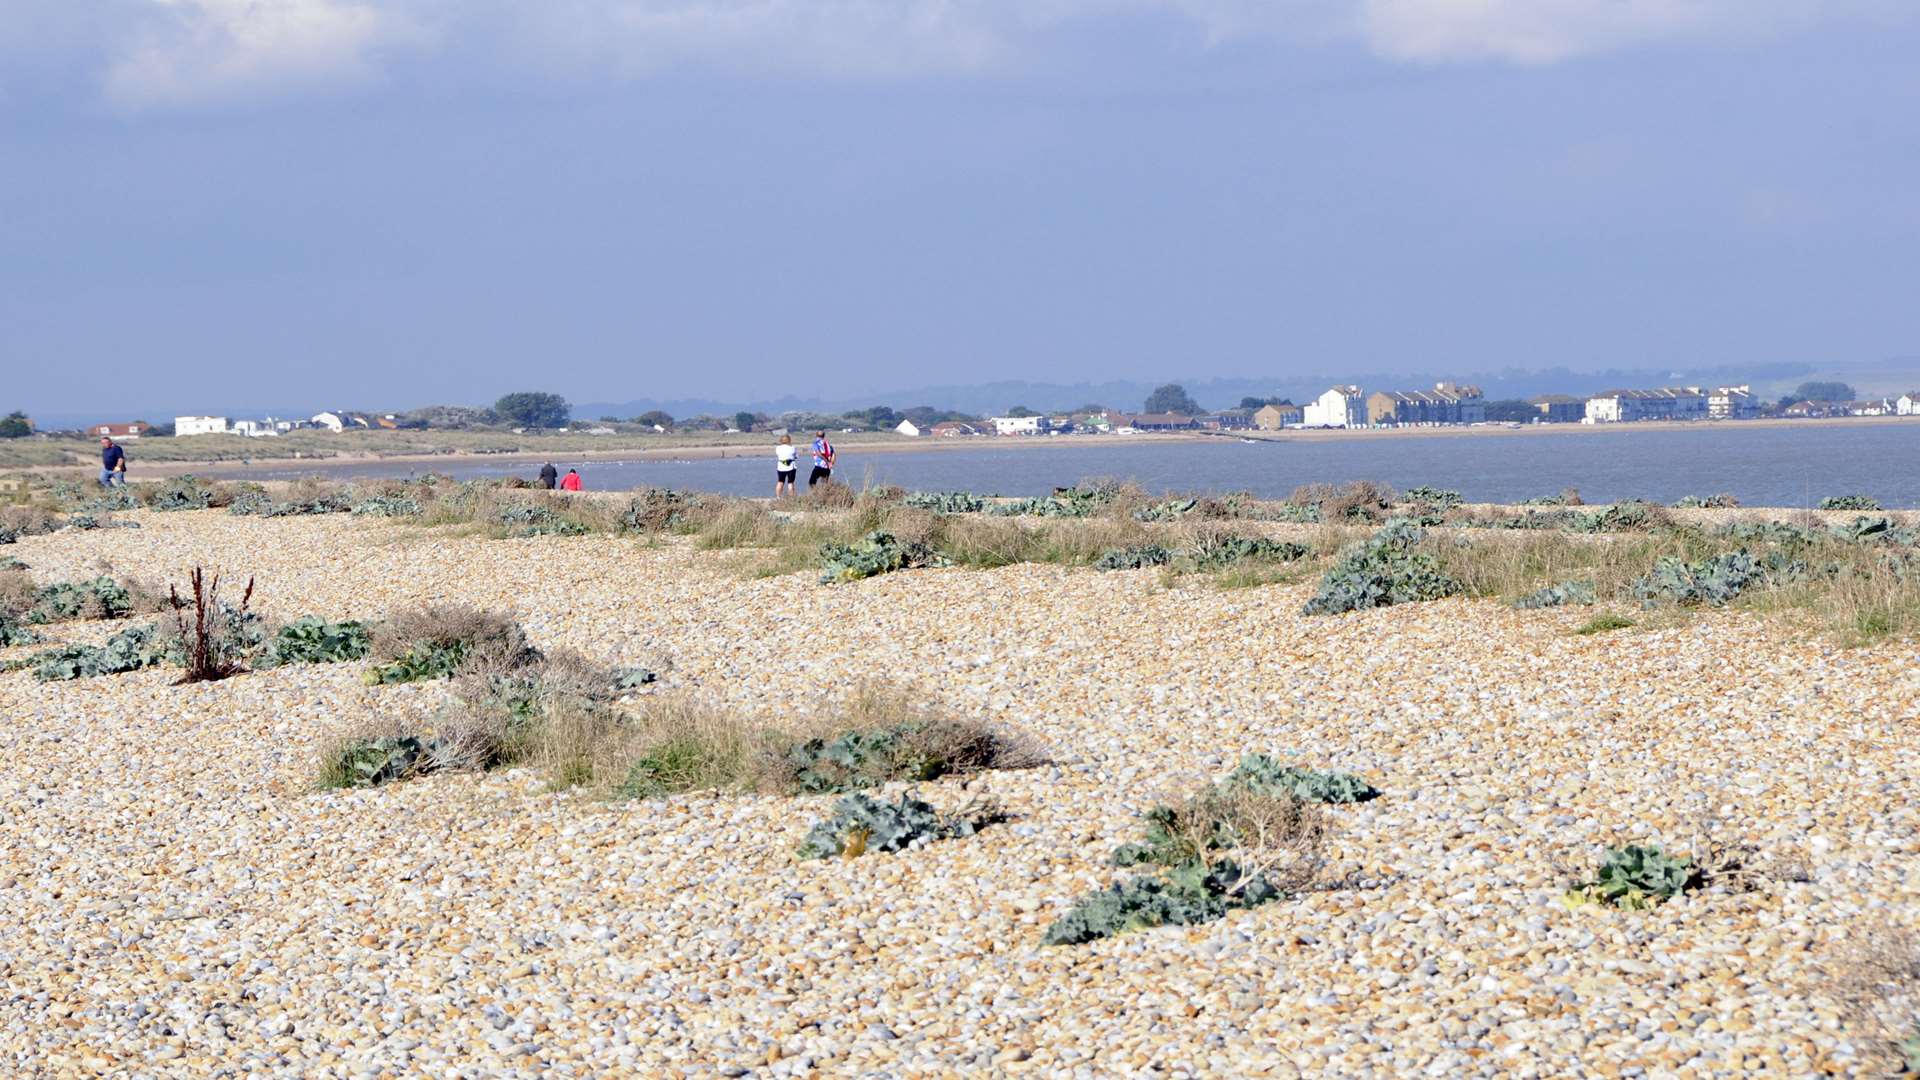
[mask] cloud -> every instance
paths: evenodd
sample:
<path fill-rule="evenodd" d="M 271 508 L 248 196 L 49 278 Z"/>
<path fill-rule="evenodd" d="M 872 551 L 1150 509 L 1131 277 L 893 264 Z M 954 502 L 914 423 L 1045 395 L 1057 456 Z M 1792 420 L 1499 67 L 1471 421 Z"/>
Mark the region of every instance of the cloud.
<path fill-rule="evenodd" d="M 255 98 L 290 93 L 333 90 L 373 81 L 377 76 L 376 53 L 383 47 L 417 37 L 403 11 L 368 0 L 147 0 L 149 6 L 132 29 L 110 47 L 103 88 L 108 99 L 127 107 L 199 105 L 241 96 Z"/>
<path fill-rule="evenodd" d="M 1046 69 L 1062 46 L 1098 52 L 1123 23 L 1134 31 L 1181 33 L 1202 43 L 1261 42 L 1301 47 L 1354 44 L 1389 62 L 1542 64 L 1664 40 L 1776 34 L 1809 23 L 1879 13 L 1911 23 L 1912 0 L 8 0 L 18 13 L 0 21 L 0 61 L 38 49 L 40 64 L 65 63 L 97 71 L 108 100 L 127 108 L 204 106 L 365 87 L 411 64 L 438 64 L 450 81 L 629 81 L 688 71 L 737 77 L 881 80 L 935 77 L 981 77 Z"/>

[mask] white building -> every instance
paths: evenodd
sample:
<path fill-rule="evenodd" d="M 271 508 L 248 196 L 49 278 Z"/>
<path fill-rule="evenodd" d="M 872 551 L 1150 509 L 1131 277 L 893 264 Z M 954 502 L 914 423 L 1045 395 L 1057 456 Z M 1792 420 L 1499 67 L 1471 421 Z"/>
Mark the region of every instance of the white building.
<path fill-rule="evenodd" d="M 345 414 L 333 412 L 322 412 L 312 417 L 311 422 L 314 427 L 323 428 L 336 433 L 342 432 L 347 423 Z"/>
<path fill-rule="evenodd" d="M 1699 387 L 1668 387 L 1648 390 L 1616 390 L 1588 399 L 1584 422 L 1590 424 L 1628 422 L 1647 420 L 1681 420 L 1704 419 L 1709 415 L 1709 400 Z"/>
<path fill-rule="evenodd" d="M 904 419 L 899 422 L 894 429 L 899 434 L 910 437 L 920 437 L 926 432 L 910 420 Z"/>
<path fill-rule="evenodd" d="M 1895 401 L 1896 415 L 1905 416 L 1913 416 L 1920 415 L 1920 392 L 1907 393 Z"/>
<path fill-rule="evenodd" d="M 1367 423 L 1366 406 L 1363 393 L 1357 385 L 1334 386 L 1304 407 L 1302 424 L 1307 427 L 1364 427 Z"/>
<path fill-rule="evenodd" d="M 229 429 L 226 418 L 214 416 L 177 416 L 174 422 L 176 436 L 227 433 Z"/>
<path fill-rule="evenodd" d="M 1758 414 L 1759 406 L 1748 385 L 1718 387 L 1707 395 L 1707 415 L 1713 419 L 1741 419 L 1750 418 Z"/>
<path fill-rule="evenodd" d="M 994 417 L 990 419 L 997 435 L 1006 436 L 1044 434 L 1048 429 L 1047 417 L 1042 416 L 1030 417 Z"/>
<path fill-rule="evenodd" d="M 228 433 L 250 437 L 275 437 L 280 434 L 272 420 L 235 420 L 228 429 Z"/>

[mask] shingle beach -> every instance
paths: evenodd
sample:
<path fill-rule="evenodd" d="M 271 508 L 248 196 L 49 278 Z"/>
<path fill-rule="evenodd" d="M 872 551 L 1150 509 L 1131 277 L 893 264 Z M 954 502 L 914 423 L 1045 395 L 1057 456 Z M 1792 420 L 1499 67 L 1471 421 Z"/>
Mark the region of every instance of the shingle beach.
<path fill-rule="evenodd" d="M 27 537 L 5 549 L 46 580 L 114 573 L 175 582 L 195 563 L 257 581 L 256 605 L 273 616 L 372 617 L 433 600 L 513 612 L 536 645 L 661 671 L 656 687 L 774 722 L 876 678 L 907 685 L 953 714 L 1001 723 L 1044 747 L 1052 765 L 919 784 L 920 797 L 945 806 L 988 792 L 1012 815 L 1006 824 L 899 855 L 799 862 L 793 848 L 834 798 L 704 794 L 625 802 L 559 791 L 533 770 L 443 774 L 367 790 L 317 791 L 320 748 L 357 719 L 433 711 L 445 685 L 363 686 L 364 663 L 294 666 L 184 687 L 170 668 L 61 683 L 0 674 L 0 1073 L 9 1076 L 585 1077 L 590 1076 L 1666 1076 L 1863 1074 L 1880 1051 L 1831 990 L 1833 958 L 1869 931 L 1920 926 L 1920 670 L 1911 641 L 1847 649 L 1779 619 L 1722 611 L 1593 638 L 1569 634 L 1584 614 L 1454 599 L 1320 618 L 1300 614 L 1312 583 L 1233 590 L 1049 565 L 908 571 L 832 586 L 807 573 L 749 581 L 739 552 L 697 552 L 685 538 L 486 538 L 348 518 L 246 518 L 206 511 L 127 514 L 144 527 Z M 1382 797 L 1331 809 L 1327 868 L 1315 890 L 1195 927 L 1168 926 L 1074 947 L 1041 947 L 1041 932 L 1079 896 L 1123 877 L 1107 854 L 1138 832 L 1140 811 L 1200 785 L 1251 751 L 1365 776 Z M 1691 851 L 1705 839 L 1784 869 L 1638 912 L 1564 906 L 1561 893 L 1606 847 L 1638 840 Z M 109 625 L 51 626 L 56 639 L 98 642 Z"/>

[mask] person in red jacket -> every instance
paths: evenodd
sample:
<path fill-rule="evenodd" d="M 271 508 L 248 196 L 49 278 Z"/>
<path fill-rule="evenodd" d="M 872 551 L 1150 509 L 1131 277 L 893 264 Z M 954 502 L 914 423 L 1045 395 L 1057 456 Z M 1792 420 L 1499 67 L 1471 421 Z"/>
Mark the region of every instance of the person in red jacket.
<path fill-rule="evenodd" d="M 569 469 L 565 476 L 560 480 L 560 489 L 567 491 L 580 491 L 582 487 L 581 478 L 576 469 Z"/>

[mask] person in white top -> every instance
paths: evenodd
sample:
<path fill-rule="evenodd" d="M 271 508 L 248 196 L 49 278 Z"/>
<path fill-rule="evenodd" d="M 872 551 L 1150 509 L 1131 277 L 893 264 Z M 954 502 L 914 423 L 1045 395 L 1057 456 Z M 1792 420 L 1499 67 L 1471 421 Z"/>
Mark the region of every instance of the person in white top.
<path fill-rule="evenodd" d="M 796 494 L 796 476 L 797 472 L 796 451 L 790 435 L 782 435 L 775 449 L 776 463 L 776 497 Z"/>

